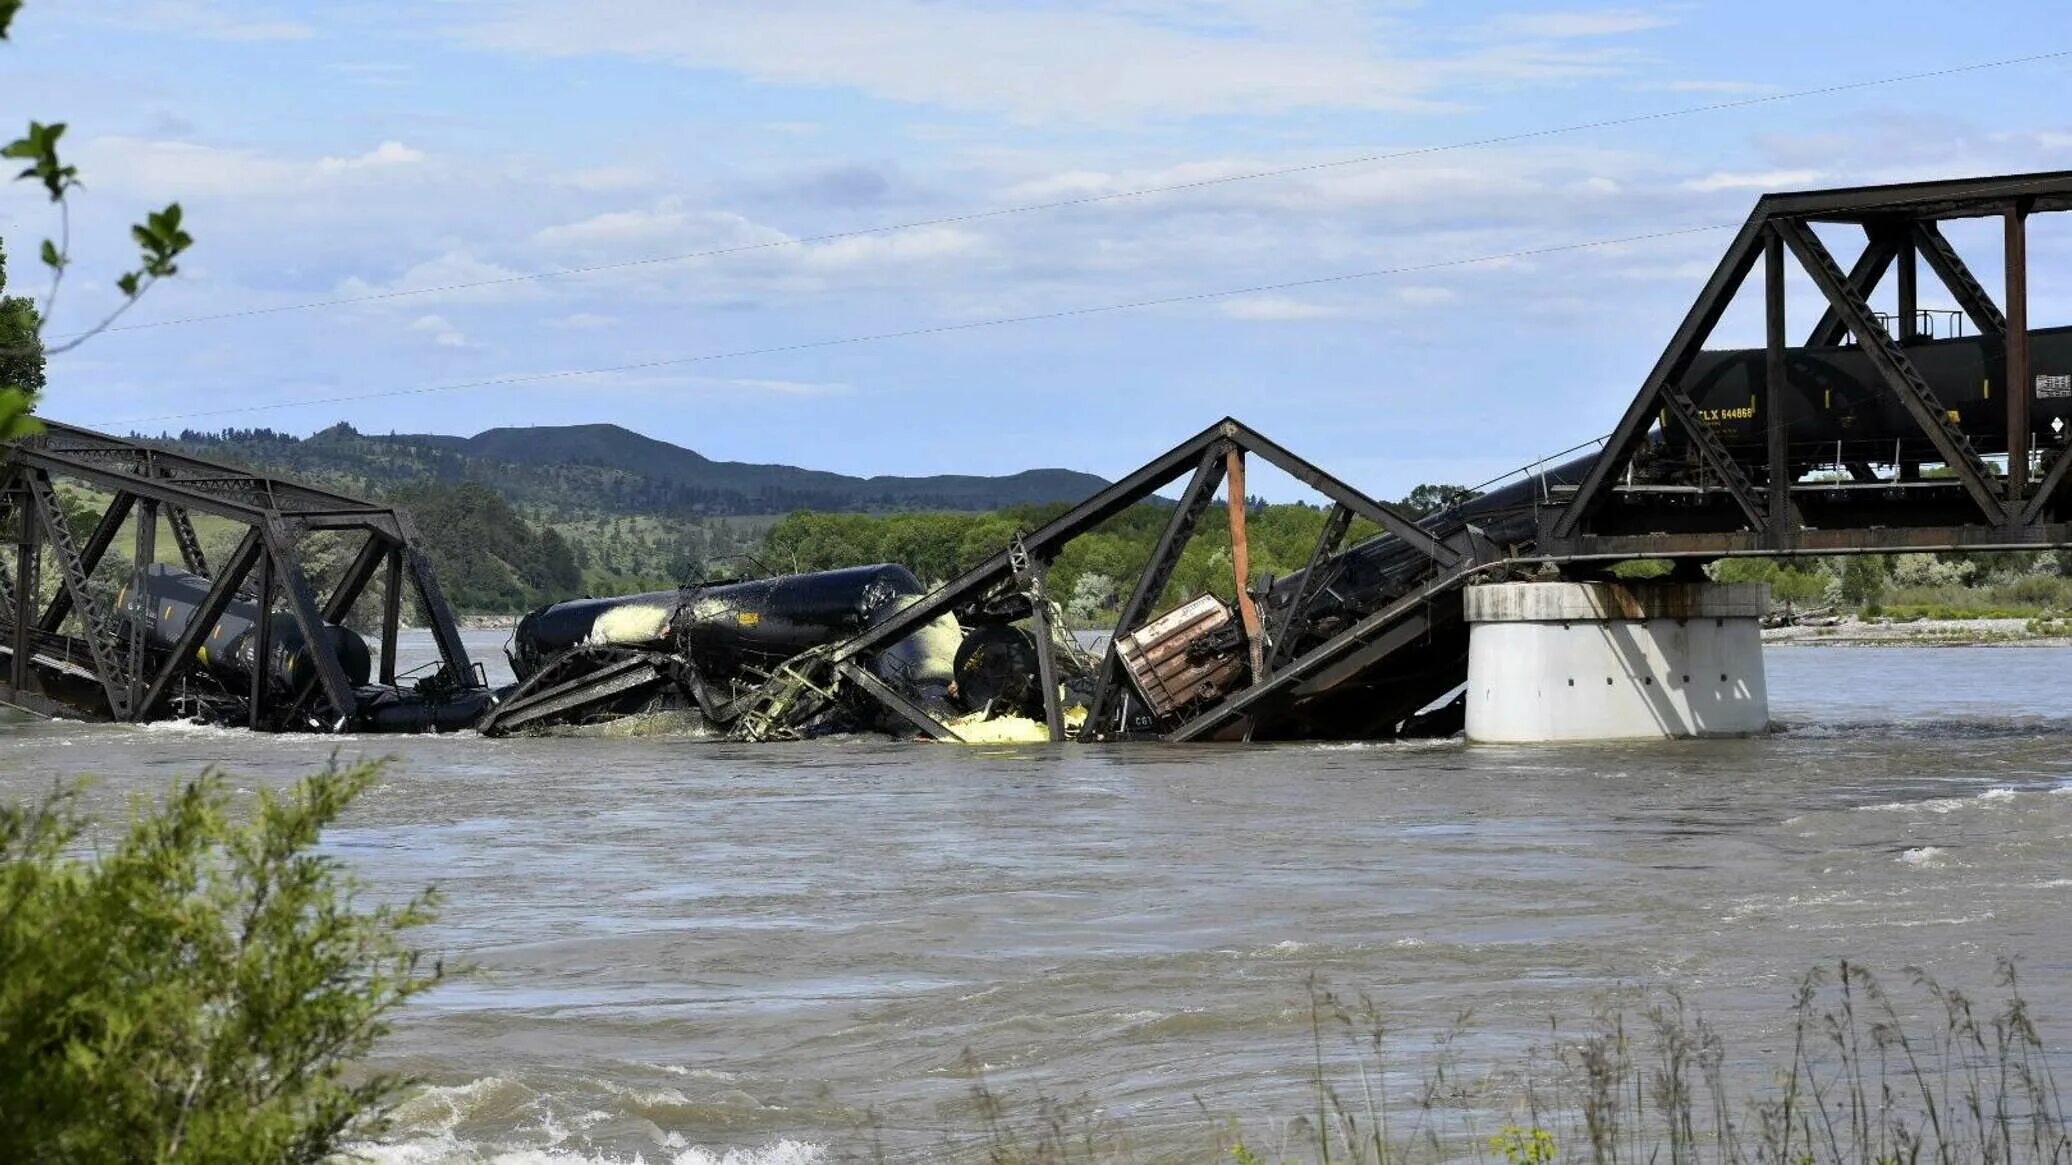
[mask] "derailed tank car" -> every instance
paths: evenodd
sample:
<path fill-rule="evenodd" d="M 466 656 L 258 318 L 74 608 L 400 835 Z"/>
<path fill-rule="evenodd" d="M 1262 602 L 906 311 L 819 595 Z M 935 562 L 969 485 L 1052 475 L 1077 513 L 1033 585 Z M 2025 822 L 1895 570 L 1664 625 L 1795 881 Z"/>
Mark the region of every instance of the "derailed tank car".
<path fill-rule="evenodd" d="M 925 588 L 906 566 L 877 564 L 607 598 L 585 598 L 552 604 L 525 615 L 514 632 L 508 653 L 519 682 L 481 726 L 487 734 L 596 721 L 645 712 L 692 711 L 709 726 L 723 730 L 748 709 L 743 699 L 768 683 L 795 657 L 862 632 L 915 601 Z M 878 663 L 888 678 L 932 698 L 948 700 L 961 632 L 946 616 L 920 628 L 882 655 Z"/>
<path fill-rule="evenodd" d="M 283 708 L 301 686 L 314 684 L 319 650 L 335 660 L 357 696 L 353 713 L 343 724 L 330 724 L 305 712 L 300 723 L 291 707 L 279 727 L 384 732 L 452 731 L 472 727 L 494 700 L 487 687 L 432 682 L 409 688 L 373 682 L 373 655 L 363 635 L 340 622 L 324 621 L 321 640 L 312 646 L 293 615 L 276 611 L 261 625 L 256 600 L 240 595 L 229 600 L 201 634 L 193 653 L 197 667 L 170 700 L 174 713 L 203 721 L 234 722 L 243 714 L 257 674 Z M 139 630 L 150 650 L 169 653 L 176 649 L 206 606 L 212 580 L 169 564 L 147 564 L 137 585 L 125 586 L 117 594 L 117 610 L 124 621 Z"/>

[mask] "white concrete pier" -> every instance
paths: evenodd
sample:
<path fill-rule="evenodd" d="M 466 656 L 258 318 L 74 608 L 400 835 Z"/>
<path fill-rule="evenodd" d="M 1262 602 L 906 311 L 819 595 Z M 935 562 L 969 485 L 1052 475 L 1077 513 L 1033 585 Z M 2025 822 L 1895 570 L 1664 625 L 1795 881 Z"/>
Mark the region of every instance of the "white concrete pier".
<path fill-rule="evenodd" d="M 1463 598 L 1470 635 L 1465 735 L 1472 741 L 1514 743 L 1745 735 L 1767 731 L 1769 719 L 1759 622 L 1769 603 L 1765 584 L 1638 582 L 1625 583 L 1536 582 L 1467 587 Z"/>

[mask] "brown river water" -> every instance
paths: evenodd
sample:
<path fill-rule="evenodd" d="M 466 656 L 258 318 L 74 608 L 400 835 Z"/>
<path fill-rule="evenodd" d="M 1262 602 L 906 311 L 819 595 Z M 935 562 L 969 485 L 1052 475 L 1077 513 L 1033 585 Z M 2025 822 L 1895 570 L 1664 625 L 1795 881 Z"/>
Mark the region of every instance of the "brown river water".
<path fill-rule="evenodd" d="M 1750 1057 L 1774 1052 L 1796 975 L 1843 955 L 1889 972 L 1918 963 L 1953 983 L 1989 987 L 1996 956 L 2019 955 L 2041 1025 L 2061 1053 L 2072 1036 L 2072 648 L 1781 647 L 1767 652 L 1775 733 L 1762 739 L 1583 746 L 954 747 L 857 740 L 749 747 L 662 733 L 532 739 L 263 737 L 183 725 L 139 728 L 11 721 L 0 735 L 0 789 L 31 795 L 59 776 L 97 774 L 90 802 L 103 811 L 215 763 L 247 788 L 289 780 L 337 751 L 394 756 L 387 778 L 326 841 L 383 894 L 438 883 L 448 902 L 425 944 L 480 968 L 414 1004 L 377 1058 L 426 1082 L 377 1158 L 395 1162 L 658 1162 L 793 1165 L 868 1151 L 870 1122 L 895 1157 L 932 1157 L 975 1127 L 967 1057 L 1007 1096 L 1086 1095 L 1144 1136 L 1203 1125 L 1202 1109 L 1249 1118 L 1302 1111 L 1312 1061 L 1308 978 L 1373 995 L 1408 1033 L 1437 1031 L 1467 1008 L 1481 1048 L 1500 1057 L 1625 988 L 1678 987 Z M 487 657 L 502 633 L 470 633 Z"/>

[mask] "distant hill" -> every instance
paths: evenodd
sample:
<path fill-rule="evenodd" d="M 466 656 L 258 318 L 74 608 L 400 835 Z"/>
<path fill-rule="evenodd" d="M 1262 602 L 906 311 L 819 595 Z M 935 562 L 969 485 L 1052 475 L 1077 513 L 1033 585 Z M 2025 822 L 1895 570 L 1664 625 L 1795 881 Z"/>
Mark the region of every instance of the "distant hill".
<path fill-rule="evenodd" d="M 181 451 L 375 495 L 414 483 L 483 482 L 525 511 L 553 521 L 630 515 L 672 517 L 780 514 L 800 509 L 843 512 L 984 511 L 1025 504 L 1077 500 L 1109 484 L 1097 476 L 1060 469 L 1036 469 L 1005 476 L 856 477 L 792 466 L 717 461 L 685 448 L 609 424 L 494 428 L 470 437 L 430 434 L 368 435 L 342 424 L 304 438 L 262 429 L 181 432 L 152 440 Z"/>

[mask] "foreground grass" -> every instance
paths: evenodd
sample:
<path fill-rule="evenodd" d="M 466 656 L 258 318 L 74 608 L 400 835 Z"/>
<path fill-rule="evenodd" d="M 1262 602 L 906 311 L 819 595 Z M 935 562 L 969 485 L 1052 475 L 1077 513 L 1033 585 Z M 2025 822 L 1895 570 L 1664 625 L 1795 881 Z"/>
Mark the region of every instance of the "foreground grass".
<path fill-rule="evenodd" d="M 2062 1165 L 2072 1160 L 2063 1096 L 2012 962 L 2000 964 L 1995 1000 L 1981 1002 L 1915 971 L 1897 996 L 1861 966 L 1846 962 L 1804 976 L 1790 1007 L 1789 1054 L 1776 1062 L 1736 1058 L 1719 1032 L 1677 994 L 1665 994 L 1637 1012 L 1605 1009 L 1571 1035 L 1551 1024 L 1549 1041 L 1512 1064 L 1469 1070 L 1458 1053 L 1459 1025 L 1404 1063 L 1391 1024 L 1369 998 L 1347 999 L 1311 983 L 1314 1050 L 1309 1111 L 1262 1124 L 1215 1118 L 1204 1105 L 1194 1134 L 1142 1133 L 1105 1115 L 1096 1102 L 1042 1099 L 1021 1107 L 989 1086 L 973 1064 L 973 1094 L 985 1132 L 945 1151 L 1002 1165 L 1219 1160 L 1245 1165 L 1419 1165 L 1471 1161 L 1483 1165 L 1550 1165 L 1558 1161 L 1634 1165 Z"/>

